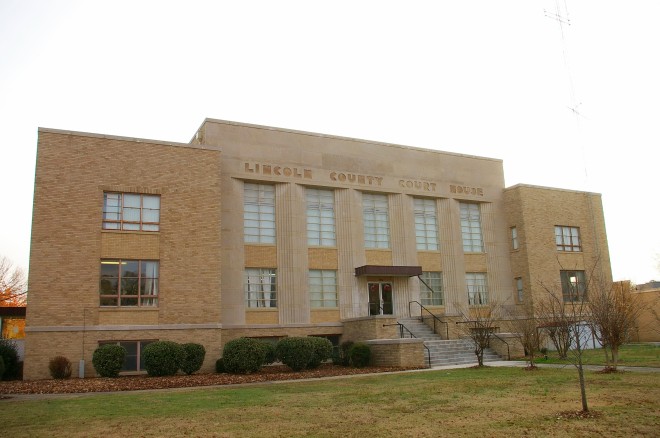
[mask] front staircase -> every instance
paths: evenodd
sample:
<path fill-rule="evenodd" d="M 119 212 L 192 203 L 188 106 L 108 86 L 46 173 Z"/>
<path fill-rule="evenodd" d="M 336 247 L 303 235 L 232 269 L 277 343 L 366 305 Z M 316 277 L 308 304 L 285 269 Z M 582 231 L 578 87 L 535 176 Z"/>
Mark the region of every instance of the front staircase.
<path fill-rule="evenodd" d="M 402 331 L 405 337 L 414 337 L 423 340 L 430 353 L 430 366 L 434 367 L 451 365 L 476 364 L 477 360 L 474 350 L 474 342 L 468 338 L 452 340 L 446 340 L 434 333 L 432 329 L 418 318 L 404 318 L 397 321 L 406 328 Z M 502 360 L 492 349 L 486 349 L 483 356 L 484 362 Z"/>

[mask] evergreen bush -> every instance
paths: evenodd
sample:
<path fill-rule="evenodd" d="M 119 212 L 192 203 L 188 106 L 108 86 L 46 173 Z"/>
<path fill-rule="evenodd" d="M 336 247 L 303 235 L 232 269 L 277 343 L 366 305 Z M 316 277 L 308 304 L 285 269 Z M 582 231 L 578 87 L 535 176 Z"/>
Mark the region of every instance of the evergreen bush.
<path fill-rule="evenodd" d="M 269 342 L 265 341 L 261 341 L 265 354 L 263 365 L 269 365 L 275 362 L 277 359 L 275 348 L 275 345 Z"/>
<path fill-rule="evenodd" d="M 225 370 L 223 358 L 219 358 L 216 362 L 215 367 L 216 373 L 223 373 L 227 372 Z"/>
<path fill-rule="evenodd" d="M 144 366 L 149 376 L 170 376 L 175 375 L 180 368 L 184 360 L 186 354 L 183 347 L 178 343 L 171 341 L 157 341 L 149 344 L 143 349 L 143 356 Z"/>
<path fill-rule="evenodd" d="M 335 365 L 348 366 L 350 365 L 349 356 L 348 352 L 354 343 L 353 341 L 346 341 L 341 343 L 338 347 L 333 347 L 333 353 L 332 360 Z"/>
<path fill-rule="evenodd" d="M 185 373 L 189 375 L 199 370 L 203 363 L 205 356 L 205 349 L 203 345 L 195 343 L 187 343 L 182 345 L 185 355 L 183 360 L 181 364 L 181 370 Z"/>
<path fill-rule="evenodd" d="M 72 371 L 72 365 L 69 359 L 63 356 L 57 356 L 49 360 L 49 368 L 50 374 L 53 379 L 66 379 L 70 378 Z"/>
<path fill-rule="evenodd" d="M 238 338 L 228 342 L 223 349 L 223 363 L 225 371 L 229 373 L 246 374 L 258 371 L 263 366 L 266 355 L 266 350 L 263 345 L 263 342 L 252 338 Z"/>
<path fill-rule="evenodd" d="M 288 337 L 278 341 L 276 348 L 276 354 L 280 361 L 295 371 L 299 371 L 304 369 L 313 361 L 314 355 L 314 349 L 308 337 Z"/>
<path fill-rule="evenodd" d="M 5 369 L 4 360 L 2 356 L 0 356 L 0 380 L 2 380 L 2 376 L 4 375 Z"/>
<path fill-rule="evenodd" d="M 332 343 L 326 338 L 316 337 L 312 336 L 307 338 L 313 353 L 311 358 L 307 365 L 307 369 L 313 369 L 319 367 L 321 363 L 331 358 L 333 347 Z"/>
<path fill-rule="evenodd" d="M 125 348 L 116 344 L 105 344 L 100 346 L 94 351 L 92 361 L 95 371 L 102 377 L 117 377 L 122 368 L 126 354 Z"/>
<path fill-rule="evenodd" d="M 369 365 L 371 357 L 371 349 L 368 344 L 360 343 L 354 343 L 351 347 L 348 353 L 349 358 L 349 362 L 351 366 L 359 368 L 365 367 Z"/>
<path fill-rule="evenodd" d="M 3 360 L 4 364 L 4 372 L 2 376 L 2 380 L 14 380 L 20 378 L 20 366 L 18 358 L 18 348 L 14 342 L 9 340 L 0 340 L 0 356 Z"/>

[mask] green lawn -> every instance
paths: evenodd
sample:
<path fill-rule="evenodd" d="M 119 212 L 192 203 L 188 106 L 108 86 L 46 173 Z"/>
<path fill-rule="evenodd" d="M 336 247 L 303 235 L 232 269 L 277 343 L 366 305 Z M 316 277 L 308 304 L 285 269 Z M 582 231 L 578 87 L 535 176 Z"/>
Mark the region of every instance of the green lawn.
<path fill-rule="evenodd" d="M 604 436 L 612 437 L 657 436 L 660 425 L 660 374 L 627 372 L 611 374 L 586 373 L 590 408 L 601 416 L 589 419 L 563 419 L 559 412 L 580 410 L 577 374 L 573 369 L 542 369 L 527 371 L 520 368 L 469 368 L 368 376 L 309 382 L 300 382 L 206 389 L 90 395 L 25 401 L 0 401 L 0 435 L 10 437 L 33 436 L 93 437 L 162 436 L 259 437 L 394 437 L 479 436 L 500 437 L 523 436 Z"/>
<path fill-rule="evenodd" d="M 619 353 L 619 366 L 660 367 L 660 346 L 651 344 L 641 344 L 628 344 L 621 347 Z M 599 349 L 583 350 L 583 364 L 605 366 L 605 356 L 602 348 Z M 558 358 L 557 353 L 553 351 L 548 351 L 548 360 L 541 358 L 535 361 L 538 363 L 571 364 L 571 360 L 563 360 Z"/>

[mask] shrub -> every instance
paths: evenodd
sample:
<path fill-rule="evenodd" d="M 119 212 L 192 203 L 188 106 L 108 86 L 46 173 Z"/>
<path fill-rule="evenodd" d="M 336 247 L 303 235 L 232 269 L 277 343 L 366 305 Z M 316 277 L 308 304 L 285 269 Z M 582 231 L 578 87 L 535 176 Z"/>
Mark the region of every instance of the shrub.
<path fill-rule="evenodd" d="M 53 379 L 67 379 L 71 376 L 72 370 L 72 365 L 69 359 L 63 356 L 57 356 L 49 360 L 49 368 L 50 374 Z"/>
<path fill-rule="evenodd" d="M 223 358 L 219 358 L 216 362 L 215 367 L 216 373 L 223 373 L 227 372 L 225 370 Z"/>
<path fill-rule="evenodd" d="M 181 370 L 185 373 L 189 375 L 199 370 L 203 363 L 205 356 L 205 348 L 201 344 L 193 343 L 187 343 L 182 345 L 185 354 L 182 362 L 181 363 Z"/>
<path fill-rule="evenodd" d="M 308 338 L 302 337 L 288 337 L 283 339 L 282 339 L 277 343 L 276 350 L 277 357 L 286 365 L 295 371 L 299 371 L 305 369 L 312 360 L 313 362 L 314 350 L 311 343 Z"/>
<path fill-rule="evenodd" d="M 256 339 L 248 338 L 240 338 L 229 341 L 223 348 L 223 361 L 225 372 L 232 373 L 247 374 L 260 370 L 263 365 L 266 354 L 266 350 L 263 346 L 263 342 Z"/>
<path fill-rule="evenodd" d="M 371 355 L 371 351 L 370 347 L 366 344 L 362 343 L 354 343 L 351 347 L 348 352 L 349 360 L 350 365 L 354 367 L 360 368 L 368 366 L 370 362 Z"/>
<path fill-rule="evenodd" d="M 2 380 L 2 376 L 4 375 L 5 369 L 4 360 L 2 356 L 0 356 L 0 380 Z"/>
<path fill-rule="evenodd" d="M 275 348 L 275 345 L 269 342 L 265 341 L 261 341 L 265 354 L 263 365 L 268 365 L 274 363 L 277 359 Z"/>
<path fill-rule="evenodd" d="M 171 341 L 158 341 L 148 344 L 143 350 L 143 354 L 144 366 L 149 376 L 171 376 L 176 374 L 182 364 L 186 354 L 183 347 L 178 343 Z"/>
<path fill-rule="evenodd" d="M 340 344 L 340 346 L 334 348 L 333 353 L 332 360 L 335 365 L 348 366 L 350 365 L 349 356 L 348 352 L 354 343 L 351 341 L 345 341 Z"/>
<path fill-rule="evenodd" d="M 6 380 L 14 380 L 20 378 L 20 366 L 18 358 L 18 349 L 16 345 L 13 341 L 5 340 L 0 340 L 0 356 L 3 360 L 5 369 L 1 379 Z"/>
<path fill-rule="evenodd" d="M 92 361 L 95 371 L 102 377 L 117 377 L 122 368 L 126 353 L 125 347 L 115 344 L 105 344 L 100 346 L 94 351 Z"/>
<path fill-rule="evenodd" d="M 317 368 L 323 362 L 327 360 L 331 357 L 333 349 L 333 345 L 328 339 L 319 337 L 309 337 L 305 339 L 307 339 L 311 347 L 313 352 L 312 357 L 308 363 L 306 367 L 310 369 Z"/>

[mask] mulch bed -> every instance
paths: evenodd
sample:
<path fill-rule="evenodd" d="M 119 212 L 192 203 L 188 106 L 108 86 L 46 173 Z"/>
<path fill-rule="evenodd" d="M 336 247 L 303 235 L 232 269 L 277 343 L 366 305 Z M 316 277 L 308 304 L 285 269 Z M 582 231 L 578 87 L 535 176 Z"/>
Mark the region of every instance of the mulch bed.
<path fill-rule="evenodd" d="M 317 369 L 295 372 L 284 366 L 267 366 L 258 372 L 246 375 L 226 374 L 204 374 L 180 375 L 165 377 L 150 377 L 145 375 L 135 376 L 123 376 L 116 378 L 74 378 L 59 380 L 15 381 L 0 381 L 0 400 L 4 395 L 15 394 L 39 394 L 82 393 L 141 390 L 241 384 L 274 381 L 292 380 L 375 373 L 380 373 L 410 370 L 415 368 L 389 367 L 375 367 L 355 368 L 324 364 Z"/>

